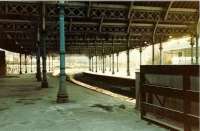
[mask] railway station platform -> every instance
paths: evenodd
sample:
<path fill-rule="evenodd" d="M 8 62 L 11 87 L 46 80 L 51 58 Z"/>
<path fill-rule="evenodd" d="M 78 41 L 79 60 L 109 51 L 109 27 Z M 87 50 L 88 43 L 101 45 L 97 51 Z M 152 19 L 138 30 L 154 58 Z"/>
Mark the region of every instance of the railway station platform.
<path fill-rule="evenodd" d="M 167 130 L 156 125 L 152 124 L 140 119 L 140 113 L 134 109 L 134 104 L 123 100 L 100 93 L 90 90 L 67 81 L 64 83 L 68 91 L 70 99 L 70 102 L 65 104 L 58 104 L 55 102 L 59 80 L 59 79 L 48 74 L 48 79 L 50 88 L 42 89 L 40 87 L 40 83 L 35 80 L 35 75 L 27 74 L 25 75 L 5 76 L 0 78 L 0 113 L 1 111 L 0 120 L 0 131 L 9 131 L 13 130 L 18 131 L 39 131 L 61 131 L 65 130 L 70 129 L 70 131 L 148 131 L 163 131 Z"/>

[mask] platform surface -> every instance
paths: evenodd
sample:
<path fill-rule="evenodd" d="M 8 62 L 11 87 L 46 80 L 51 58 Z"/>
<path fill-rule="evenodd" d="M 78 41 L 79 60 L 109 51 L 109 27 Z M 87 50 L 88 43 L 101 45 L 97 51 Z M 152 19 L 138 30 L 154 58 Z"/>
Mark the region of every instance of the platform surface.
<path fill-rule="evenodd" d="M 35 76 L 33 75 L 20 75 L 22 76 L 12 77 L 0 78 L 0 131 L 62 131 L 66 130 L 73 131 L 165 131 L 165 129 L 159 127 L 142 120 L 140 120 L 139 113 L 134 109 L 134 105 L 116 98 L 93 91 L 71 83 L 66 81 L 66 86 L 69 94 L 70 102 L 66 104 L 55 104 L 56 96 L 59 82 L 58 78 L 48 76 L 50 88 L 44 89 L 40 89 L 40 83 L 36 81 Z"/>

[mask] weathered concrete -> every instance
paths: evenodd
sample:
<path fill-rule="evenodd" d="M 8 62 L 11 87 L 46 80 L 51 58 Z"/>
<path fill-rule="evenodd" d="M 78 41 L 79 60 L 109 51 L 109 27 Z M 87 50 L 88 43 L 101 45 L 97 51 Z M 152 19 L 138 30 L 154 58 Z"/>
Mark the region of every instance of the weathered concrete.
<path fill-rule="evenodd" d="M 36 81 L 34 75 L 20 75 L 20 76 L 9 78 L 0 78 L 0 83 L 0 131 L 8 131 L 12 130 L 19 131 L 61 131 L 65 130 L 76 131 L 162 131 L 166 130 L 152 124 L 149 124 L 145 121 L 140 120 L 139 114 L 133 109 L 134 105 L 116 98 L 95 92 L 68 82 L 65 82 L 68 88 L 70 102 L 65 104 L 56 104 L 56 94 L 59 82 L 58 78 L 50 77 L 48 75 L 49 83 L 49 87 L 53 88 L 48 88 L 40 89 L 40 83 Z"/>

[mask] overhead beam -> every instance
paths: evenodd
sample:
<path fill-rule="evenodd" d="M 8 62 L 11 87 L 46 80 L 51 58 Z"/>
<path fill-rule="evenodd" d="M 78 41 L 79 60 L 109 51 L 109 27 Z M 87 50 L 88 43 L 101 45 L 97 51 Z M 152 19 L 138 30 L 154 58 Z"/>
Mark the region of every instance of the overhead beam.
<path fill-rule="evenodd" d="M 158 26 L 159 20 L 161 19 L 157 20 L 157 21 L 154 28 L 152 39 L 152 65 L 154 65 L 155 59 L 155 54 L 154 56 L 155 50 L 154 46 L 156 41 L 155 38 L 156 33 Z"/>
<path fill-rule="evenodd" d="M 91 5 L 91 1 L 88 1 L 87 13 L 87 17 L 90 17 L 90 12 L 92 3 Z"/>
<path fill-rule="evenodd" d="M 161 11 L 165 10 L 161 7 L 149 6 L 142 6 L 134 5 L 134 4 L 130 7 L 132 8 L 131 11 L 132 9 L 137 10 L 152 11 Z M 94 3 L 93 6 L 95 8 L 104 8 L 119 9 L 127 9 L 127 6 L 123 5 L 119 5 L 107 4 L 98 4 Z M 199 9 L 184 8 L 172 8 L 168 11 L 185 12 L 197 12 L 198 10 Z"/>
<path fill-rule="evenodd" d="M 170 11 L 170 7 L 171 8 L 174 1 L 170 1 L 167 9 L 164 16 L 164 21 L 167 19 L 169 11 Z"/>
<path fill-rule="evenodd" d="M 135 6 L 135 5 L 131 7 L 135 10 L 153 11 L 161 11 L 165 10 L 161 7 L 146 6 Z M 170 7 L 169 12 L 186 12 L 193 13 L 198 12 L 198 9 L 184 8 L 171 8 Z"/>
<path fill-rule="evenodd" d="M 5 23 L 37 23 L 37 22 L 29 20 L 25 20 L 15 19 L 5 19 L 7 18 L 4 19 L 0 18 L 0 22 Z"/>
<path fill-rule="evenodd" d="M 158 20 L 155 25 L 154 27 L 153 36 L 153 41 L 155 41 L 155 37 L 158 26 L 159 20 Z M 155 43 L 154 42 L 154 44 L 155 44 Z"/>
<path fill-rule="evenodd" d="M 133 3 L 133 1 L 131 1 L 129 7 L 128 14 L 127 18 L 128 17 L 129 20 L 131 17 L 132 10 L 133 8 L 132 9 Z"/>
<path fill-rule="evenodd" d="M 105 19 L 102 17 L 99 24 L 99 32 L 102 32 L 103 20 Z"/>
<path fill-rule="evenodd" d="M 69 30 L 71 33 L 72 29 L 72 18 L 70 18 L 69 25 Z"/>
<path fill-rule="evenodd" d="M 130 33 L 130 29 L 132 24 L 132 19 L 129 19 L 128 28 L 127 29 L 127 33 Z"/>

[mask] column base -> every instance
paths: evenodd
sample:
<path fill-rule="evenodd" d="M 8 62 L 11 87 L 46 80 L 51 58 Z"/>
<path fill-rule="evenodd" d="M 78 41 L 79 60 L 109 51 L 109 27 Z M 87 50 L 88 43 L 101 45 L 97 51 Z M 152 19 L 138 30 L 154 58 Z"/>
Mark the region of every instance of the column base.
<path fill-rule="evenodd" d="M 68 95 L 60 94 L 58 94 L 57 97 L 57 103 L 68 103 L 69 102 Z"/>
<path fill-rule="evenodd" d="M 19 74 L 22 74 L 21 70 Z"/>
<path fill-rule="evenodd" d="M 48 82 L 46 81 L 42 81 L 41 86 L 41 88 L 48 88 Z"/>
<path fill-rule="evenodd" d="M 37 81 L 41 81 L 42 80 L 41 75 L 42 74 L 36 73 L 36 77 Z"/>

